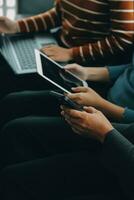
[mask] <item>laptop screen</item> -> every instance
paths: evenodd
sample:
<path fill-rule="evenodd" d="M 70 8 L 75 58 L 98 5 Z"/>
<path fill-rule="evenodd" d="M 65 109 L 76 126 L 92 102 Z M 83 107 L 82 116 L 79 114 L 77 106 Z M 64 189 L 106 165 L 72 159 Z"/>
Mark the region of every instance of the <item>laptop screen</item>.
<path fill-rule="evenodd" d="M 37 70 L 39 73 L 39 74 L 44 76 L 45 79 L 46 77 L 54 82 L 63 88 L 68 91 L 71 91 L 71 88 L 74 87 L 80 86 L 84 86 L 84 82 L 76 76 L 69 72 L 70 71 L 65 71 L 64 67 L 60 65 L 54 61 L 52 60 L 48 57 L 37 50 L 36 50 L 38 55 L 40 58 L 40 63 L 39 65 L 39 60 L 38 58 L 37 65 Z"/>

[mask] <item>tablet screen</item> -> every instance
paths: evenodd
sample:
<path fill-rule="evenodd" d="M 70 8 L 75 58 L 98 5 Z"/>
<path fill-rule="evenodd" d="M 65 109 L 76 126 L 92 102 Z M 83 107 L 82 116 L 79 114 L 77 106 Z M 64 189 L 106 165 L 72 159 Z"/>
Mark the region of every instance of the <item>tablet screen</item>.
<path fill-rule="evenodd" d="M 37 49 L 35 49 L 35 53 L 37 68 L 37 73 L 41 76 L 46 80 L 55 86 L 59 88 L 63 92 L 70 93 L 72 87 L 83 86 L 87 87 L 87 83 L 86 82 L 82 80 L 78 77 L 70 72 L 65 70 L 64 67 L 57 63 L 47 56 L 41 52 Z"/>
<path fill-rule="evenodd" d="M 77 77 L 68 71 L 65 71 L 64 67 L 61 66 L 57 63 L 56 63 L 47 57 L 41 54 L 40 53 L 41 58 L 41 62 L 42 66 L 43 75 L 55 82 L 59 85 L 67 90 L 71 91 L 71 89 L 72 87 L 83 86 L 83 81 L 81 80 Z"/>

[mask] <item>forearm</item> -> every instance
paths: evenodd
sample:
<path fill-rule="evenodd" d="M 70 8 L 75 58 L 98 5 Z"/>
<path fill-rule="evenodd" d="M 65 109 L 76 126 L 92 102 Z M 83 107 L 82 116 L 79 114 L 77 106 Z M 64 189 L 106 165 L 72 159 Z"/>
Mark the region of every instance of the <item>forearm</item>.
<path fill-rule="evenodd" d="M 104 113 L 108 118 L 113 119 L 118 121 L 122 121 L 121 120 L 123 117 L 123 113 L 124 115 L 125 108 L 121 107 L 110 102 L 104 99 L 102 99 L 99 104 L 98 107 L 98 109 Z"/>
<path fill-rule="evenodd" d="M 58 5 L 55 5 L 57 6 L 48 11 L 41 14 L 30 17 L 20 20 L 17 21 L 19 27 L 19 31 L 22 32 L 35 32 L 44 31 L 48 31 L 53 28 L 57 27 L 61 25 L 60 15 L 60 11 L 58 9 Z"/>
<path fill-rule="evenodd" d="M 101 68 L 95 67 L 88 67 L 90 68 L 86 68 L 86 72 L 88 75 L 87 76 L 87 80 L 92 81 L 103 81 L 101 82 L 105 81 L 103 82 L 108 81 L 109 81 L 110 77 L 109 76 L 109 72 L 107 67 L 99 67 Z"/>

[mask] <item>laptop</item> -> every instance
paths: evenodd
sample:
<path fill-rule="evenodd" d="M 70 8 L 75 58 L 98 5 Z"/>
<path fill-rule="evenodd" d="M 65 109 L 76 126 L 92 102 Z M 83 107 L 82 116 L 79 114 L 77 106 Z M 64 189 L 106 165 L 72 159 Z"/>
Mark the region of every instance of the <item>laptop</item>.
<path fill-rule="evenodd" d="M 1 54 L 9 65 L 11 66 L 11 68 L 14 72 L 14 73 L 19 75 L 22 74 L 36 73 L 37 72 L 37 68 L 34 51 L 35 48 L 39 49 L 45 46 L 52 44 L 57 44 L 57 42 L 56 40 L 51 33 L 41 33 L 33 34 L 29 33 L 23 34 L 19 33 L 21 34 L 1 35 L 0 38 L 0 52 Z"/>
<path fill-rule="evenodd" d="M 65 93 L 69 93 L 71 92 L 71 88 L 74 87 L 83 86 L 87 87 L 88 86 L 87 82 L 82 80 L 77 76 L 67 70 L 64 69 L 64 66 L 63 66 L 58 63 L 54 61 L 46 55 L 41 52 L 37 49 L 35 49 L 35 53 L 37 68 L 37 73 L 47 81 L 51 84 L 53 85 L 62 92 Z"/>

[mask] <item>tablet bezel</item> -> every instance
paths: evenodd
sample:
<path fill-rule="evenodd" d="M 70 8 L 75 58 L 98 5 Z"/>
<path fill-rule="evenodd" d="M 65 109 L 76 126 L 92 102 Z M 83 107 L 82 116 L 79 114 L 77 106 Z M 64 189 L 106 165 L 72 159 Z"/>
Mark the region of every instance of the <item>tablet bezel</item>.
<path fill-rule="evenodd" d="M 61 69 L 64 69 L 63 65 L 62 67 L 61 65 L 50 58 L 37 49 L 35 49 L 35 53 L 37 68 L 37 73 L 45 79 L 60 89 L 64 92 L 67 93 L 71 93 L 71 92 L 61 86 L 53 81 L 49 78 L 43 74 L 42 64 L 41 60 L 41 56 L 42 56 L 44 57 L 57 66 Z M 83 86 L 87 87 L 87 86 L 86 82 L 82 80 L 78 77 L 72 73 L 68 71 L 68 74 L 69 72 L 72 76 L 76 78 L 82 82 Z"/>

